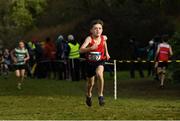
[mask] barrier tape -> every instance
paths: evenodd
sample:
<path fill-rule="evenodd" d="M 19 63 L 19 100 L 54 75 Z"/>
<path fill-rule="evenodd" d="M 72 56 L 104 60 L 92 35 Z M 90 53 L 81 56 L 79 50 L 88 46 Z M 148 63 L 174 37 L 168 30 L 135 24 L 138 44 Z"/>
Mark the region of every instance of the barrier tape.
<path fill-rule="evenodd" d="M 140 60 L 142 61 L 134 60 L 118 60 L 120 61 L 116 60 L 116 62 L 123 64 L 124 63 L 129 63 L 127 64 L 134 63 L 151 63 L 160 62 L 164 62 L 162 61 L 154 61 Z M 168 63 L 180 63 L 180 60 L 169 60 Z M 113 61 L 115 60 L 109 62 L 105 62 L 105 65 L 114 65 L 114 62 Z"/>
<path fill-rule="evenodd" d="M 141 61 L 135 60 L 121 60 L 116 62 L 123 63 L 151 63 L 160 62 L 164 62 L 162 61 L 154 61 L 140 60 Z M 174 63 L 172 62 L 179 63 L 180 63 L 180 60 L 169 60 L 168 63 Z"/>
<path fill-rule="evenodd" d="M 115 61 L 122 64 L 125 63 L 129 63 L 127 64 L 134 63 L 151 63 L 160 62 L 164 62 L 162 61 L 154 61 L 140 60 L 117 60 Z M 111 61 L 107 61 L 106 60 L 105 65 L 114 65 L 114 60 L 109 60 Z M 169 60 L 168 63 L 180 63 L 180 60 Z M 63 62 L 62 63 L 66 61 L 64 60 L 55 60 L 51 62 Z M 49 60 L 43 60 L 45 61 L 41 61 L 38 63 L 43 63 L 50 62 Z M 86 61 L 86 59 L 84 58 L 79 58 L 80 61 Z"/>

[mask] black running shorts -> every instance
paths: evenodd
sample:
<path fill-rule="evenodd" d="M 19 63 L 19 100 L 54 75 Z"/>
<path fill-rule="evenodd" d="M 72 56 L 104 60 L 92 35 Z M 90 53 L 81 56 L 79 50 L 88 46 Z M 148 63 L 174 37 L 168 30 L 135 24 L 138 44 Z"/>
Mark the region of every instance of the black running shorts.
<path fill-rule="evenodd" d="M 96 71 L 97 67 L 101 65 L 104 66 L 104 61 L 99 61 L 95 62 L 87 62 L 86 65 L 86 75 L 89 79 L 90 78 L 96 75 Z"/>
<path fill-rule="evenodd" d="M 160 62 L 158 63 L 158 67 L 163 68 L 163 67 L 167 68 L 168 66 L 168 62 L 164 61 L 165 62 Z"/>
<path fill-rule="evenodd" d="M 21 70 L 26 69 L 26 65 L 14 65 L 14 69 L 17 70 Z"/>

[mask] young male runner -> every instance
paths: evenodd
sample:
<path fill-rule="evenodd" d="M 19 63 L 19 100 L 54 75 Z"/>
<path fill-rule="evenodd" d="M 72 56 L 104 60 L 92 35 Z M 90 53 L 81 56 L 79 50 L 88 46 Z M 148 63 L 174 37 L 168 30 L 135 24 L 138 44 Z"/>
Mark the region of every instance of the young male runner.
<path fill-rule="evenodd" d="M 157 73 L 160 81 L 161 81 L 160 88 L 164 88 L 164 84 L 166 72 L 166 70 L 168 66 L 168 61 L 171 55 L 172 56 L 173 54 L 172 49 L 170 45 L 167 43 L 168 39 L 168 38 L 169 37 L 164 35 L 162 39 L 162 43 L 158 45 L 158 48 L 156 53 L 156 57 L 158 61 Z"/>
<path fill-rule="evenodd" d="M 107 47 L 107 42 L 106 44 L 107 38 L 107 36 L 103 35 L 102 36 L 103 30 L 103 21 L 101 20 L 95 20 L 93 21 L 92 22 L 90 28 L 91 35 L 86 38 L 85 41 L 81 47 L 80 50 L 81 53 L 87 53 L 87 66 L 86 71 L 87 75 L 87 86 L 86 103 L 89 107 L 92 106 L 92 91 L 95 81 L 95 79 L 97 79 L 98 91 L 98 95 L 99 105 L 102 106 L 105 104 L 104 99 L 103 93 L 104 87 L 104 79 L 103 75 L 104 69 L 104 60 L 109 60 L 110 58 Z"/>

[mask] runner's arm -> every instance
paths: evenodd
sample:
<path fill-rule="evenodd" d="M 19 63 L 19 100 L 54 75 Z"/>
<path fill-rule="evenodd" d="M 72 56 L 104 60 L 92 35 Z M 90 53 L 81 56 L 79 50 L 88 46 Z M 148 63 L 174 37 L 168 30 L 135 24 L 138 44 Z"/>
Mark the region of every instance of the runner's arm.
<path fill-rule="evenodd" d="M 91 39 L 90 37 L 87 37 L 85 41 L 81 47 L 80 49 L 80 53 L 86 53 L 97 48 L 98 46 L 96 44 L 91 47 L 88 47 L 89 43 L 90 43 Z"/>
<path fill-rule="evenodd" d="M 24 60 L 25 62 L 30 59 L 30 57 L 28 51 L 27 51 L 26 55 L 26 59 L 25 57 Z"/>
<path fill-rule="evenodd" d="M 174 55 L 173 54 L 172 47 L 170 47 L 170 56 Z"/>
<path fill-rule="evenodd" d="M 107 42 L 107 38 L 108 40 L 107 36 L 104 36 L 105 44 L 105 51 L 106 59 L 109 60 L 110 58 L 110 56 L 108 51 Z"/>

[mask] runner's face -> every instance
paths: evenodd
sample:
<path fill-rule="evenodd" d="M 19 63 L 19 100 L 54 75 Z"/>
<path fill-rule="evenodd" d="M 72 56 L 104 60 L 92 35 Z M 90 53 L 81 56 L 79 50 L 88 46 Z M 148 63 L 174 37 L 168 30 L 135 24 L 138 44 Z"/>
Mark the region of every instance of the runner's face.
<path fill-rule="evenodd" d="M 21 42 L 20 41 L 19 46 L 22 50 L 24 48 L 24 44 L 25 43 Z"/>
<path fill-rule="evenodd" d="M 102 25 L 100 24 L 95 24 L 91 30 L 92 35 L 96 37 L 100 37 L 102 35 L 103 29 Z"/>

